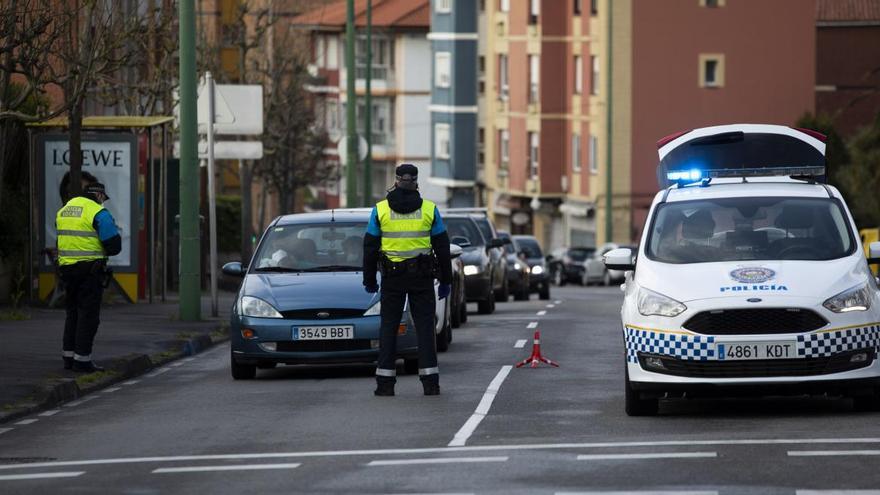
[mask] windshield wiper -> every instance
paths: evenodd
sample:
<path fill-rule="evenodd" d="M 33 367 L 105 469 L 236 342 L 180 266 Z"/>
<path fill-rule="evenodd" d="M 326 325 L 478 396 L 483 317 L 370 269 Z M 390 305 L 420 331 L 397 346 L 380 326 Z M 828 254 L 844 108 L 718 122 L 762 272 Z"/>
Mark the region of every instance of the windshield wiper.
<path fill-rule="evenodd" d="M 361 266 L 346 265 L 328 265 L 326 266 L 322 266 L 304 269 L 301 271 L 308 272 L 323 272 L 346 271 L 359 271 L 363 270 Z"/>
<path fill-rule="evenodd" d="M 290 273 L 297 273 L 305 270 L 300 269 L 278 266 L 267 266 L 265 267 L 254 268 L 254 272 L 267 272 Z"/>

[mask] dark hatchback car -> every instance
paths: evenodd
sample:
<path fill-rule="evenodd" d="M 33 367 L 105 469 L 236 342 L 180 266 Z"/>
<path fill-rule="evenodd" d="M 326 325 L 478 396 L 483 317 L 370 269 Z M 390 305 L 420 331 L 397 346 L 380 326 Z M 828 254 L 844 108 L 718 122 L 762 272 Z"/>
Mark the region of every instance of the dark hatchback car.
<path fill-rule="evenodd" d="M 504 248 L 507 264 L 507 281 L 509 290 L 513 295 L 515 300 L 528 300 L 530 292 L 530 267 L 522 253 L 515 245 L 515 243 L 508 232 L 498 231 L 498 236 L 506 242 Z"/>
<path fill-rule="evenodd" d="M 551 281 L 556 285 L 561 286 L 569 282 L 581 283 L 584 274 L 586 260 L 592 256 L 595 251 L 594 247 L 567 247 L 555 249 L 548 257 Z"/>
<path fill-rule="evenodd" d="M 491 253 L 493 249 L 502 247 L 504 242 L 500 239 L 486 240 L 472 217 L 467 214 L 446 214 L 444 219 L 451 242 L 460 246 L 463 251 L 461 257 L 464 267 L 466 301 L 471 302 L 477 302 L 479 314 L 492 314 L 495 309 L 495 287 L 502 284 L 499 279 L 503 280 L 506 275 L 501 264 L 495 263 Z"/>
<path fill-rule="evenodd" d="M 529 293 L 537 292 L 541 300 L 548 300 L 550 297 L 550 279 L 546 261 L 539 243 L 534 236 L 517 235 L 513 237 L 513 242 L 517 250 L 525 260 L 528 265 L 530 272 L 529 277 Z"/>
<path fill-rule="evenodd" d="M 377 359 L 381 307 L 379 295 L 365 293 L 362 283 L 363 237 L 371 210 L 337 210 L 279 217 L 266 230 L 249 267 L 243 267 L 238 261 L 223 266 L 224 274 L 244 276 L 231 316 L 231 372 L 235 379 L 254 378 L 257 368 L 273 368 L 276 364 L 369 363 Z M 410 373 L 418 371 L 417 338 L 406 308 L 398 328 L 398 356 L 404 360 L 404 369 Z M 435 331 L 438 336 L 438 350 L 444 350 L 451 338 L 451 331 L 444 315 L 448 315 L 448 304 L 437 304 Z"/>

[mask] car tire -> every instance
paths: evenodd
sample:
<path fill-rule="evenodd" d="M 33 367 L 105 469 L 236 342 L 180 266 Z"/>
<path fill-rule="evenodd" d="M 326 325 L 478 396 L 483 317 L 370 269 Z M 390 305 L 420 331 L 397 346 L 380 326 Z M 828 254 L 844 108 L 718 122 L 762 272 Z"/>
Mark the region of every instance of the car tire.
<path fill-rule="evenodd" d="M 246 365 L 238 363 L 230 351 L 230 355 L 231 373 L 234 380 L 249 380 L 255 378 L 257 369 L 256 365 Z"/>
<path fill-rule="evenodd" d="M 444 326 L 440 333 L 436 335 L 437 350 L 440 352 L 447 352 L 449 348 L 449 344 L 450 340 L 449 334 L 451 331 L 448 326 Z"/>
<path fill-rule="evenodd" d="M 540 291 L 539 296 L 541 300 L 549 300 L 550 298 L 550 286 L 545 283 L 542 287 Z"/>
<path fill-rule="evenodd" d="M 454 304 L 450 303 L 450 316 L 451 324 L 452 328 L 459 328 L 462 323 L 461 316 L 462 314 L 461 307 L 465 305 L 465 302 L 459 302 Z M 454 297 L 454 295 L 450 295 L 450 297 Z"/>
<path fill-rule="evenodd" d="M 587 270 L 585 268 L 584 270 L 581 274 L 580 279 L 580 285 L 586 287 L 590 285 L 589 275 Z"/>
<path fill-rule="evenodd" d="M 607 287 L 612 285 L 612 280 L 609 272 L 606 270 L 603 277 L 603 285 Z"/>
<path fill-rule="evenodd" d="M 487 295 L 486 299 L 478 302 L 478 310 L 479 314 L 491 314 L 494 310 L 494 291 L 490 291 Z"/>
<path fill-rule="evenodd" d="M 561 268 L 557 268 L 553 273 L 553 284 L 557 286 L 564 286 L 566 281 Z"/>
<path fill-rule="evenodd" d="M 625 411 L 627 415 L 632 417 L 641 416 L 654 416 L 658 414 L 659 410 L 659 399 L 646 399 L 642 398 L 639 392 L 632 389 L 627 370 L 625 377 Z"/>
<path fill-rule="evenodd" d="M 418 358 L 410 358 L 412 359 L 404 358 L 404 373 L 411 375 L 418 374 L 419 370 Z"/>
<path fill-rule="evenodd" d="M 505 275 L 505 277 L 501 291 L 497 291 L 495 295 L 495 302 L 508 302 L 510 294 L 509 289 L 509 282 Z"/>
<path fill-rule="evenodd" d="M 460 309 L 460 320 L 462 324 L 466 323 L 468 319 L 468 311 L 467 302 L 466 300 L 461 303 L 459 307 Z"/>

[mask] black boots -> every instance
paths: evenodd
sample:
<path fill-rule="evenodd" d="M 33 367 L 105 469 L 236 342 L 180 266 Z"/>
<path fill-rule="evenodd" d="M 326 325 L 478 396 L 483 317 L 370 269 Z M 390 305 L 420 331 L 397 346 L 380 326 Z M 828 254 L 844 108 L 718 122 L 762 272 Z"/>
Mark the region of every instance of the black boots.
<path fill-rule="evenodd" d="M 72 365 L 72 369 L 77 372 L 89 373 L 96 372 L 104 371 L 103 367 L 96 366 L 92 361 L 74 361 Z"/>
<path fill-rule="evenodd" d="M 422 381 L 424 395 L 429 396 L 435 396 L 440 394 L 439 379 L 439 375 L 433 374 L 435 375 L 430 375 L 421 378 L 421 383 Z"/>
<path fill-rule="evenodd" d="M 394 387 L 395 386 L 394 382 L 377 382 L 377 387 L 374 392 L 374 396 L 395 396 Z"/>
<path fill-rule="evenodd" d="M 73 366 L 74 360 L 74 358 L 70 357 L 63 357 L 64 365 L 64 369 L 67 370 L 71 370 Z"/>

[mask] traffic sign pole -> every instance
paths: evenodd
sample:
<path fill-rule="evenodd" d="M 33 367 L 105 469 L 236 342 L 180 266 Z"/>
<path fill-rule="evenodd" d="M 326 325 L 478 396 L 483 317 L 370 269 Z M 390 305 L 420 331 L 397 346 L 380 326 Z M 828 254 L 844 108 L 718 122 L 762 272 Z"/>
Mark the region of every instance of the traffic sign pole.
<path fill-rule="evenodd" d="M 218 293 L 217 270 L 217 241 L 215 171 L 214 156 L 214 126 L 215 114 L 214 103 L 215 95 L 214 82 L 210 72 L 206 72 L 205 79 L 205 89 L 208 93 L 207 146 L 208 199 L 210 242 L 210 263 L 211 313 L 212 317 L 218 317 Z"/>
<path fill-rule="evenodd" d="M 346 206 L 350 208 L 358 206 L 357 175 L 356 164 L 357 166 L 358 143 L 356 123 L 356 111 L 357 99 L 355 89 L 356 68 L 355 64 L 354 31 L 354 0 L 347 0 L 346 50 L 345 51 L 347 78 L 346 107 L 346 144 L 347 148 L 346 163 Z"/>

